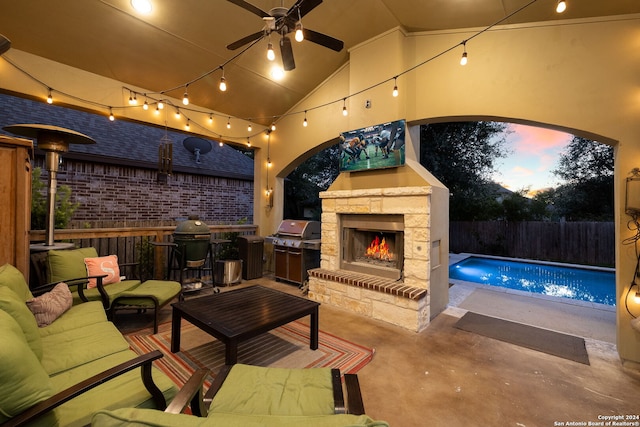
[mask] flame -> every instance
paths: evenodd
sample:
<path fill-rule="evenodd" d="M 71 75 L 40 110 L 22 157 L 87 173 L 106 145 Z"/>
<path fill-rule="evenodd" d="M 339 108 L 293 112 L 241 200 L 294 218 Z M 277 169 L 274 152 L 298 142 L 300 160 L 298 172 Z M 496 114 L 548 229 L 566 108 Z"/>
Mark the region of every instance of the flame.
<path fill-rule="evenodd" d="M 377 235 L 372 241 L 368 247 L 365 252 L 365 256 L 389 261 L 394 259 L 394 255 L 390 250 L 389 246 L 386 242 L 385 238 L 380 239 Z"/>

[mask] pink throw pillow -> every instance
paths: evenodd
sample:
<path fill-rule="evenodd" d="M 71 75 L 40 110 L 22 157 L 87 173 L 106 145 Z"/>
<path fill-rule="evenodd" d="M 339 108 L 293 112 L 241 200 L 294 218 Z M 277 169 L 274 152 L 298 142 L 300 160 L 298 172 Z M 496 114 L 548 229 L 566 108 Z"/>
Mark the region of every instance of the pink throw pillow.
<path fill-rule="evenodd" d="M 120 281 L 120 272 L 118 264 L 118 259 L 116 255 L 109 255 L 109 256 L 89 258 L 83 258 L 87 269 L 88 276 L 93 276 L 108 275 L 104 277 L 102 283 L 105 285 L 118 282 Z M 89 282 L 86 288 L 95 288 L 97 285 L 97 279 L 89 279 Z"/>

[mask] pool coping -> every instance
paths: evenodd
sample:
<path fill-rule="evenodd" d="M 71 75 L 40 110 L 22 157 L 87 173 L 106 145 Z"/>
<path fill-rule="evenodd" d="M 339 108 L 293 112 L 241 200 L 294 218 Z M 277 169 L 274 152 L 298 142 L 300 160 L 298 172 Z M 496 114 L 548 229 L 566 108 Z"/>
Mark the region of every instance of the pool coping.
<path fill-rule="evenodd" d="M 489 285 L 449 278 L 449 282 L 453 285 L 460 284 L 490 291 L 523 296 L 572 305 L 584 307 L 611 312 L 616 312 L 616 306 L 586 301 L 579 300 L 563 297 L 553 296 L 526 291 L 518 290 L 497 286 Z M 611 272 L 615 272 L 614 268 L 591 266 L 534 260 L 478 254 L 461 253 L 459 254 L 450 254 L 449 259 L 449 267 L 470 257 L 488 258 L 502 260 L 526 262 L 538 264 L 553 265 L 565 267 L 570 267 Z"/>

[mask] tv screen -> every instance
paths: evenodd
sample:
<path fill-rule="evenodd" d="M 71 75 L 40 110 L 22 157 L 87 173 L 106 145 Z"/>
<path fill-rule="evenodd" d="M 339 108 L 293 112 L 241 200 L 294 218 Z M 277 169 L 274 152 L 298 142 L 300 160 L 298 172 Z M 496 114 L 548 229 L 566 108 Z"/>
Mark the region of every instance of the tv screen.
<path fill-rule="evenodd" d="M 350 172 L 395 167 L 405 164 L 405 120 L 400 120 L 340 133 L 340 153 L 339 168 L 340 172 Z"/>

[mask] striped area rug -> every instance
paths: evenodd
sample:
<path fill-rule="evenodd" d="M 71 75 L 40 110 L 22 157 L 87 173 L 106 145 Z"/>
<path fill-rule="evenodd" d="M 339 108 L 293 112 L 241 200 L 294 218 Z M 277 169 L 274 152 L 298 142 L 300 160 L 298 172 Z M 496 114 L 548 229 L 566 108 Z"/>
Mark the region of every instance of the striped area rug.
<path fill-rule="evenodd" d="M 238 359 L 239 363 L 261 366 L 296 368 L 326 367 L 339 368 L 342 373 L 356 373 L 366 365 L 373 357 L 375 350 L 350 342 L 328 333 L 319 330 L 319 347 L 316 351 L 309 349 L 309 326 L 298 321 L 297 320 L 239 344 Z M 224 364 L 224 344 L 183 319 L 181 337 L 181 351 L 175 354 L 170 352 L 171 322 L 160 325 L 158 334 L 150 335 L 142 335 L 131 334 L 125 336 L 131 348 L 140 355 L 158 349 L 164 353 L 164 357 L 153 363 L 166 374 L 181 388 L 197 368 L 208 368 L 213 378 Z M 209 386 L 210 382 L 206 382 L 205 387 Z"/>

